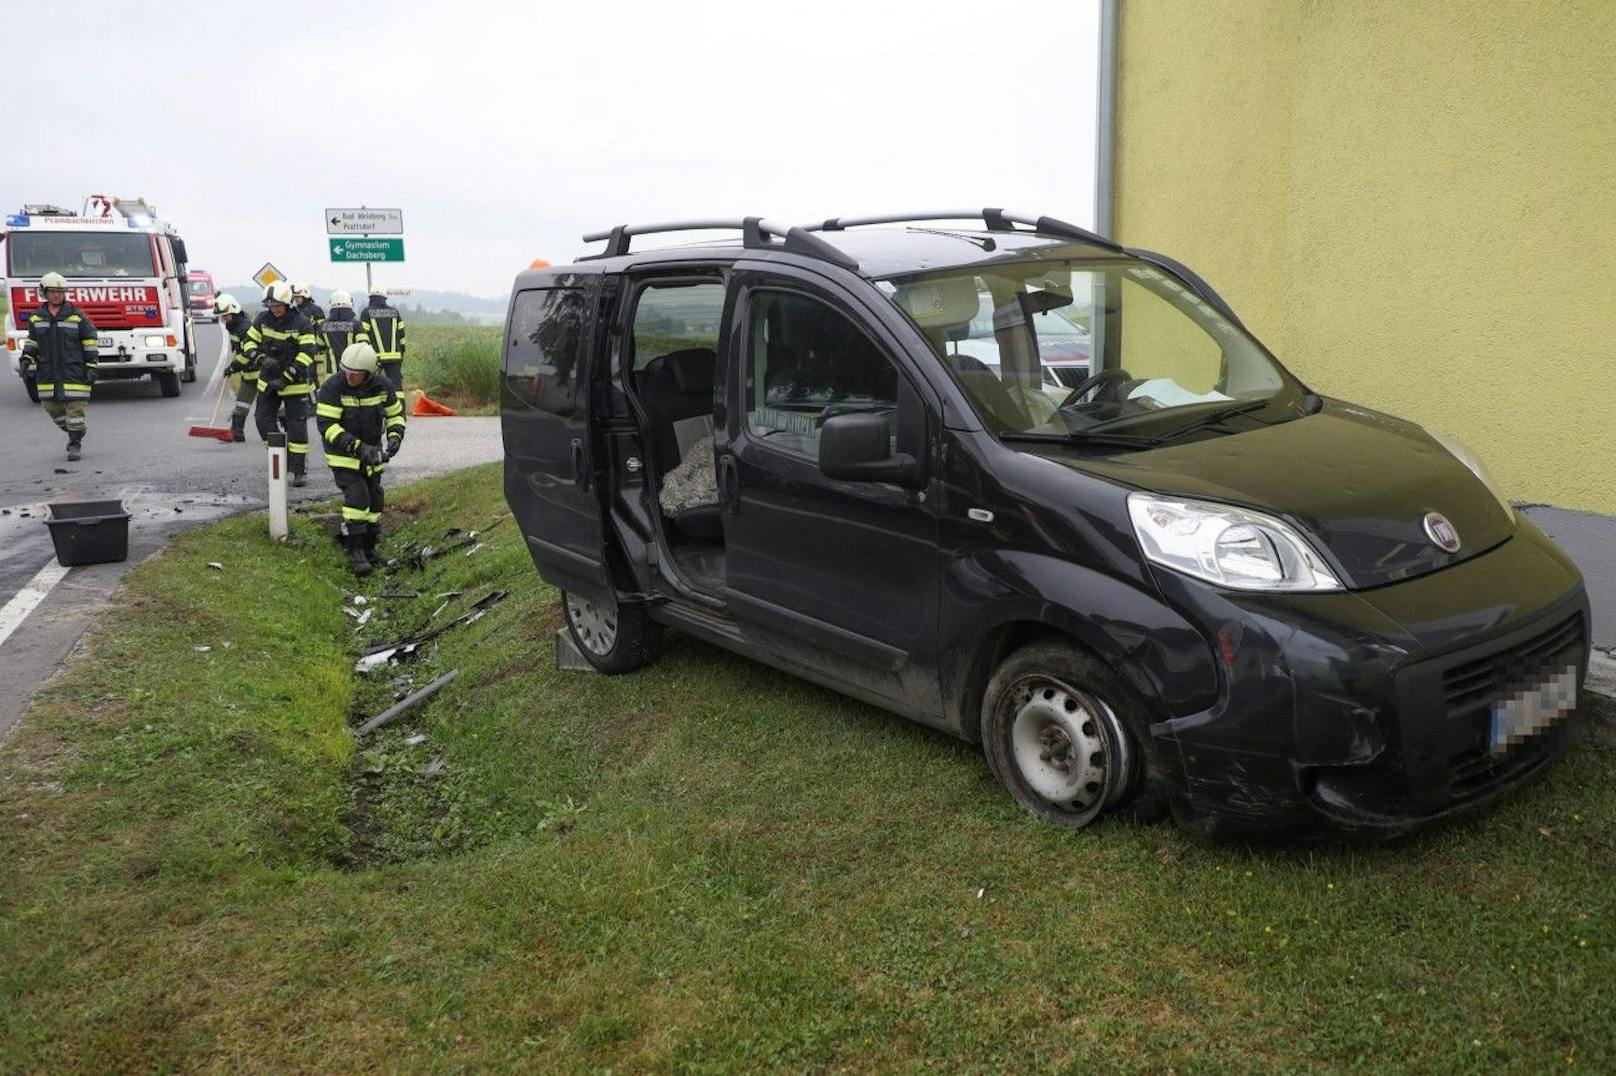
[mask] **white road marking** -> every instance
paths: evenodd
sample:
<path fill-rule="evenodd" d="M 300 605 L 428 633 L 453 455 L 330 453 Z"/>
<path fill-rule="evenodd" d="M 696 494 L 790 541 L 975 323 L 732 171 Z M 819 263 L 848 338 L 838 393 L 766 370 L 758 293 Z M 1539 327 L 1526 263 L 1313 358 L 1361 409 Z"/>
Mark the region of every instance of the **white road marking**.
<path fill-rule="evenodd" d="M 21 588 L 13 598 L 0 609 L 0 647 L 9 637 L 71 569 L 52 560 Z"/>

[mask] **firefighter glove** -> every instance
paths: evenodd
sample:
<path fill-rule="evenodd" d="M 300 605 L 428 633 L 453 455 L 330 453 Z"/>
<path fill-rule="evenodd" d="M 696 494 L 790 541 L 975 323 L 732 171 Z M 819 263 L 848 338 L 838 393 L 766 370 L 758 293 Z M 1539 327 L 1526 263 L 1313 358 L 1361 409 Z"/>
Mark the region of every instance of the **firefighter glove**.
<path fill-rule="evenodd" d="M 372 467 L 378 466 L 385 462 L 387 458 L 386 454 L 382 447 L 377 445 L 361 444 L 359 451 L 360 460 L 366 465 Z"/>
<path fill-rule="evenodd" d="M 394 436 L 388 438 L 386 442 L 386 454 L 388 458 L 396 457 L 401 445 L 401 438 Z"/>

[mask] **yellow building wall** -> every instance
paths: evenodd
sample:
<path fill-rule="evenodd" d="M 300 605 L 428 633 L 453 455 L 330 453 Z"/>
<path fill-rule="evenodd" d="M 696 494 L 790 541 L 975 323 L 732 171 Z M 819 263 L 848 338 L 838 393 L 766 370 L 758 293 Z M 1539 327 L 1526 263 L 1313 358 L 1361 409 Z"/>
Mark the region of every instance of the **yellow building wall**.
<path fill-rule="evenodd" d="M 1218 288 L 1257 335 L 1314 388 L 1420 422 L 1471 444 L 1514 499 L 1616 514 L 1616 47 L 1616 0 L 1590 2 L 1299 0 L 1120 0 L 1114 229 L 1117 239 L 1179 257 Z"/>

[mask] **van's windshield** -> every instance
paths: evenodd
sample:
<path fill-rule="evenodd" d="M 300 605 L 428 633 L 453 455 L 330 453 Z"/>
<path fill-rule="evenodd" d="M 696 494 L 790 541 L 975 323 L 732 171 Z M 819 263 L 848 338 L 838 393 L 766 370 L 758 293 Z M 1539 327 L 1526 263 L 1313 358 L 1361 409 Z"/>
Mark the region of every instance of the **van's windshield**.
<path fill-rule="evenodd" d="M 1077 438 L 1100 432 L 1153 437 L 1187 424 L 1208 422 L 1210 416 L 1300 404 L 1307 391 L 1242 330 L 1169 273 L 1138 260 L 1122 258 L 1099 261 L 1018 261 L 892 278 L 877 284 L 920 330 L 992 433 Z"/>
<path fill-rule="evenodd" d="M 69 278 L 150 277 L 155 275 L 150 238 L 144 233 L 104 231 L 32 231 L 14 230 L 7 237 L 10 275 L 20 277 L 40 276 L 53 270 Z"/>

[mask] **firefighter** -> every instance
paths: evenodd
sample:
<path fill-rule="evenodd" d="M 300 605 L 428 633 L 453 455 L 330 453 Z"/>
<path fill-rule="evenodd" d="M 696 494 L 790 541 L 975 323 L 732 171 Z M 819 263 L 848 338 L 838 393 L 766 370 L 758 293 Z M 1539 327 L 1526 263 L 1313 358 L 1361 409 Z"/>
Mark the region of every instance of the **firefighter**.
<path fill-rule="evenodd" d="M 406 343 L 405 326 L 400 312 L 387 303 L 388 293 L 385 287 L 377 285 L 370 289 L 368 304 L 363 313 L 362 320 L 368 341 L 377 353 L 382 373 L 393 385 L 395 391 L 402 392 L 402 366 Z"/>
<path fill-rule="evenodd" d="M 349 344 L 359 342 L 369 342 L 358 315 L 353 306 L 350 293 L 340 290 L 334 290 L 329 298 L 332 304 L 322 325 L 317 326 L 317 333 L 322 341 L 328 368 L 334 371 L 343 353 Z"/>
<path fill-rule="evenodd" d="M 343 497 L 342 525 L 350 566 L 356 575 L 364 576 L 373 569 L 384 501 L 381 476 L 388 460 L 397 454 L 406 428 L 402 402 L 394 387 L 379 371 L 378 355 L 368 342 L 349 343 L 340 357 L 338 372 L 320 386 L 316 404 L 316 422 L 328 464 Z"/>
<path fill-rule="evenodd" d="M 306 485 L 306 469 L 309 398 L 312 392 L 316 339 L 310 321 L 292 306 L 291 287 L 283 282 L 272 285 L 265 309 L 258 315 L 247 334 L 246 355 L 259 366 L 255 420 L 260 435 L 265 438 L 279 428 L 286 432 L 291 485 L 298 487 Z"/>
<path fill-rule="evenodd" d="M 246 418 L 252 407 L 257 395 L 258 366 L 256 361 L 246 354 L 246 342 L 251 323 L 239 302 L 230 293 L 223 293 L 215 298 L 215 310 L 231 344 L 232 357 L 225 369 L 225 376 L 239 376 L 231 422 L 232 440 L 238 443 L 245 442 L 244 430 Z"/>
<path fill-rule="evenodd" d="M 21 362 L 24 377 L 33 382 L 41 407 L 68 437 L 67 460 L 80 460 L 82 443 L 86 430 L 86 408 L 96 376 L 98 359 L 97 331 L 87 316 L 66 299 L 66 280 L 62 274 L 54 271 L 43 274 L 40 287 L 44 302 L 28 315 L 28 336 L 22 349 Z"/>
<path fill-rule="evenodd" d="M 299 281 L 291 285 L 295 308 L 309 319 L 315 331 L 317 343 L 320 339 L 319 334 L 322 325 L 326 318 L 326 313 L 312 300 L 312 288 L 307 282 Z M 323 348 L 316 348 L 315 375 L 311 383 L 316 389 L 334 370 L 326 363 Z"/>

